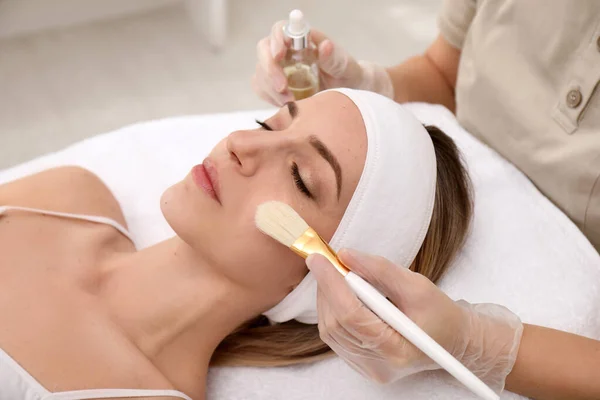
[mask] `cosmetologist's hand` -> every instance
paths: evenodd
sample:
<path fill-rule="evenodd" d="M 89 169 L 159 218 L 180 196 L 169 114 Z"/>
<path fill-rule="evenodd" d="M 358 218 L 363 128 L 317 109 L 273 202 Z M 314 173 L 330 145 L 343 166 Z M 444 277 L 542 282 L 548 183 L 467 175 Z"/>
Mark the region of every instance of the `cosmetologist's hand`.
<path fill-rule="evenodd" d="M 502 391 L 507 376 L 515 362 L 522 333 L 523 325 L 517 316 L 504 307 L 492 304 L 470 304 L 464 301 L 453 301 L 426 278 L 403 267 L 397 266 L 383 258 L 367 255 L 351 250 L 343 250 L 339 252 L 340 259 L 354 272 L 369 282 L 434 339 L 494 390 Z M 320 337 L 351 366 L 365 376 L 377 382 L 387 383 L 418 372 L 441 368 L 363 305 L 350 289 L 343 278 L 323 256 L 313 255 L 307 259 L 307 265 L 318 281 L 318 308 Z"/>
<path fill-rule="evenodd" d="M 310 40 L 318 49 L 318 63 L 321 89 L 344 87 L 374 91 L 393 99 L 394 91 L 392 82 L 384 67 L 369 62 L 357 61 L 347 53 L 344 49 L 327 38 L 322 32 L 311 28 L 310 35 Z M 270 35 L 260 40 L 257 45 L 257 65 L 252 80 L 252 88 L 259 96 L 273 105 L 280 106 L 294 99 L 287 85 L 287 80 L 280 65 L 291 43 L 289 39 L 282 32 L 287 21 L 279 21 L 273 25 Z"/>

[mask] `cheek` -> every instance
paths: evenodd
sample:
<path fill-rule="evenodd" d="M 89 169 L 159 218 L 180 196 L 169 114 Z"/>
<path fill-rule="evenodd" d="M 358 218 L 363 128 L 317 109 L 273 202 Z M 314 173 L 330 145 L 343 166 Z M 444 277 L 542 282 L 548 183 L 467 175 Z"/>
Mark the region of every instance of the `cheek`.
<path fill-rule="evenodd" d="M 244 238 L 245 242 L 234 250 L 243 254 L 244 264 L 242 282 L 244 286 L 267 293 L 271 294 L 279 299 L 289 292 L 291 288 L 297 285 L 308 271 L 303 259 L 281 244 L 260 232 L 256 231 Z"/>
<path fill-rule="evenodd" d="M 311 227 L 324 239 L 329 242 L 336 230 L 343 215 L 343 211 L 335 209 L 331 210 L 315 210 L 311 209 L 305 211 L 304 214 L 297 210 L 310 227 Z"/>
<path fill-rule="evenodd" d="M 216 210 L 198 210 L 203 217 L 193 228 L 175 230 L 177 234 L 205 258 L 215 270 L 232 281 L 244 287 L 259 291 L 274 299 L 282 298 L 293 286 L 297 285 L 307 272 L 303 259 L 275 240 L 259 231 L 255 224 L 255 215 L 257 207 L 264 202 L 275 200 L 294 205 L 292 196 L 283 189 L 279 189 L 277 185 L 269 185 L 262 188 L 255 186 L 251 188 L 239 186 L 236 190 L 239 194 L 234 202 Z M 188 224 L 190 221 L 181 221 Z"/>
<path fill-rule="evenodd" d="M 243 273 L 240 279 L 247 286 L 258 288 L 269 292 L 282 293 L 298 283 L 307 272 L 304 260 L 294 253 L 288 248 L 269 236 L 259 231 L 255 224 L 255 215 L 257 207 L 266 201 L 278 200 L 293 205 L 291 199 L 284 192 L 271 190 L 268 194 L 255 192 L 246 198 L 245 204 L 240 205 L 236 220 L 235 229 L 230 232 L 230 242 L 232 246 L 228 253 L 232 255 L 231 262 L 243 260 L 244 265 L 240 269 Z"/>
<path fill-rule="evenodd" d="M 210 204 L 203 204 L 205 199 L 190 192 L 193 188 L 184 180 L 166 190 L 161 199 L 161 208 L 166 220 L 179 237 L 192 247 L 216 270 L 224 276 L 242 286 L 265 293 L 274 300 L 282 299 L 291 288 L 299 283 L 308 271 L 302 259 L 286 247 L 258 230 L 255 224 L 255 215 L 257 207 L 264 202 L 275 200 L 289 204 L 309 222 L 319 220 L 317 215 L 308 216 L 313 209 L 307 206 L 300 206 L 301 202 L 288 189 L 285 185 L 272 185 L 245 187 L 237 185 L 235 200 L 224 207 L 213 208 Z M 319 230 L 323 224 L 319 224 L 314 226 Z"/>
<path fill-rule="evenodd" d="M 336 217 L 340 210 L 330 210 L 332 213 L 324 214 L 315 207 L 288 194 L 287 199 L 284 194 L 280 197 L 274 196 L 263 198 L 257 195 L 246 205 L 244 213 L 249 216 L 247 225 L 240 228 L 240 232 L 246 232 L 246 234 L 237 236 L 235 252 L 243 253 L 246 260 L 244 282 L 249 286 L 271 293 L 279 301 L 301 282 L 308 270 L 303 259 L 288 248 L 269 236 L 259 231 L 254 222 L 255 208 L 264 201 L 273 200 L 285 202 L 294 208 L 308 224 L 318 231 L 328 242 L 337 228 L 340 218 Z"/>

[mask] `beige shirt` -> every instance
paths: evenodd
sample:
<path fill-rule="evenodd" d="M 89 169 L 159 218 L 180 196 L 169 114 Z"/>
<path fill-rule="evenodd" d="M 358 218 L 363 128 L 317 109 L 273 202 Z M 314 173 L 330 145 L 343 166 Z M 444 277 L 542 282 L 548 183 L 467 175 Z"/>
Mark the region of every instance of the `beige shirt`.
<path fill-rule="evenodd" d="M 600 0 L 445 0 L 439 19 L 440 32 L 450 44 L 462 50 L 459 66 L 456 93 L 457 116 L 459 121 L 467 130 L 492 147 L 522 170 L 540 190 L 572 219 L 598 250 L 600 250 L 600 91 Z"/>

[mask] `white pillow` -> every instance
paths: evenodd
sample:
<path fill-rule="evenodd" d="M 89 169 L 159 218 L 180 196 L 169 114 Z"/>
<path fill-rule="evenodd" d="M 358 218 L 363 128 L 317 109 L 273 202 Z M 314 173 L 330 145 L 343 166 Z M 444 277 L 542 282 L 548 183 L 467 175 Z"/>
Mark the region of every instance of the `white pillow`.
<path fill-rule="evenodd" d="M 600 257 L 571 221 L 553 205 L 513 166 L 459 127 L 453 115 L 443 107 L 423 104 L 410 104 L 410 109 L 425 123 L 436 125 L 452 136 L 465 155 L 475 188 L 475 214 L 472 231 L 462 252 L 439 284 L 453 298 L 463 298 L 472 302 L 493 302 L 503 304 L 515 312 L 526 322 L 548 326 L 600 339 Z M 160 214 L 159 199 L 164 189 L 185 176 L 193 165 L 200 163 L 213 146 L 230 131 L 254 126 L 253 119 L 269 116 L 272 110 L 186 117 L 140 123 L 83 141 L 64 150 L 0 172 L 0 184 L 57 165 L 80 165 L 96 173 L 111 189 L 122 207 L 130 229 L 140 249 L 174 234 Z M 368 382 L 336 357 L 313 365 L 284 368 L 217 368 L 210 370 L 208 391 L 210 399 L 328 399 L 355 400 L 369 398 L 381 400 L 416 399 L 455 399 L 476 398 L 444 372 L 427 372 L 384 387 Z M 521 398 L 505 392 L 504 399 Z"/>

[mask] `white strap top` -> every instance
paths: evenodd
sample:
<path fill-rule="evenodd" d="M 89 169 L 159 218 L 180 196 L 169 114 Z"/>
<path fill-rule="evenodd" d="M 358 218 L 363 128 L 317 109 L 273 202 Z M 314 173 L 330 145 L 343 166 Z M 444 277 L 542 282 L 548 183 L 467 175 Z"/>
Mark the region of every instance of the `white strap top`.
<path fill-rule="evenodd" d="M 0 217 L 7 212 L 5 211 L 20 211 L 52 216 L 86 221 L 108 225 L 113 227 L 131 241 L 135 246 L 135 241 L 127 230 L 119 223 L 107 217 L 99 216 L 76 214 L 59 212 L 16 206 L 0 206 Z"/>
<path fill-rule="evenodd" d="M 21 366 L 8 354 L 0 348 L 0 400 L 74 400 L 153 397 L 173 397 L 186 400 L 193 400 L 188 396 L 180 391 L 172 390 L 150 390 L 128 389 L 97 389 L 60 392 L 50 392 Z M 20 211 L 80 220 L 110 225 L 129 239 L 135 243 L 129 232 L 120 223 L 105 217 L 65 213 L 15 206 L 0 206 L 0 219 L 8 210 Z"/>

